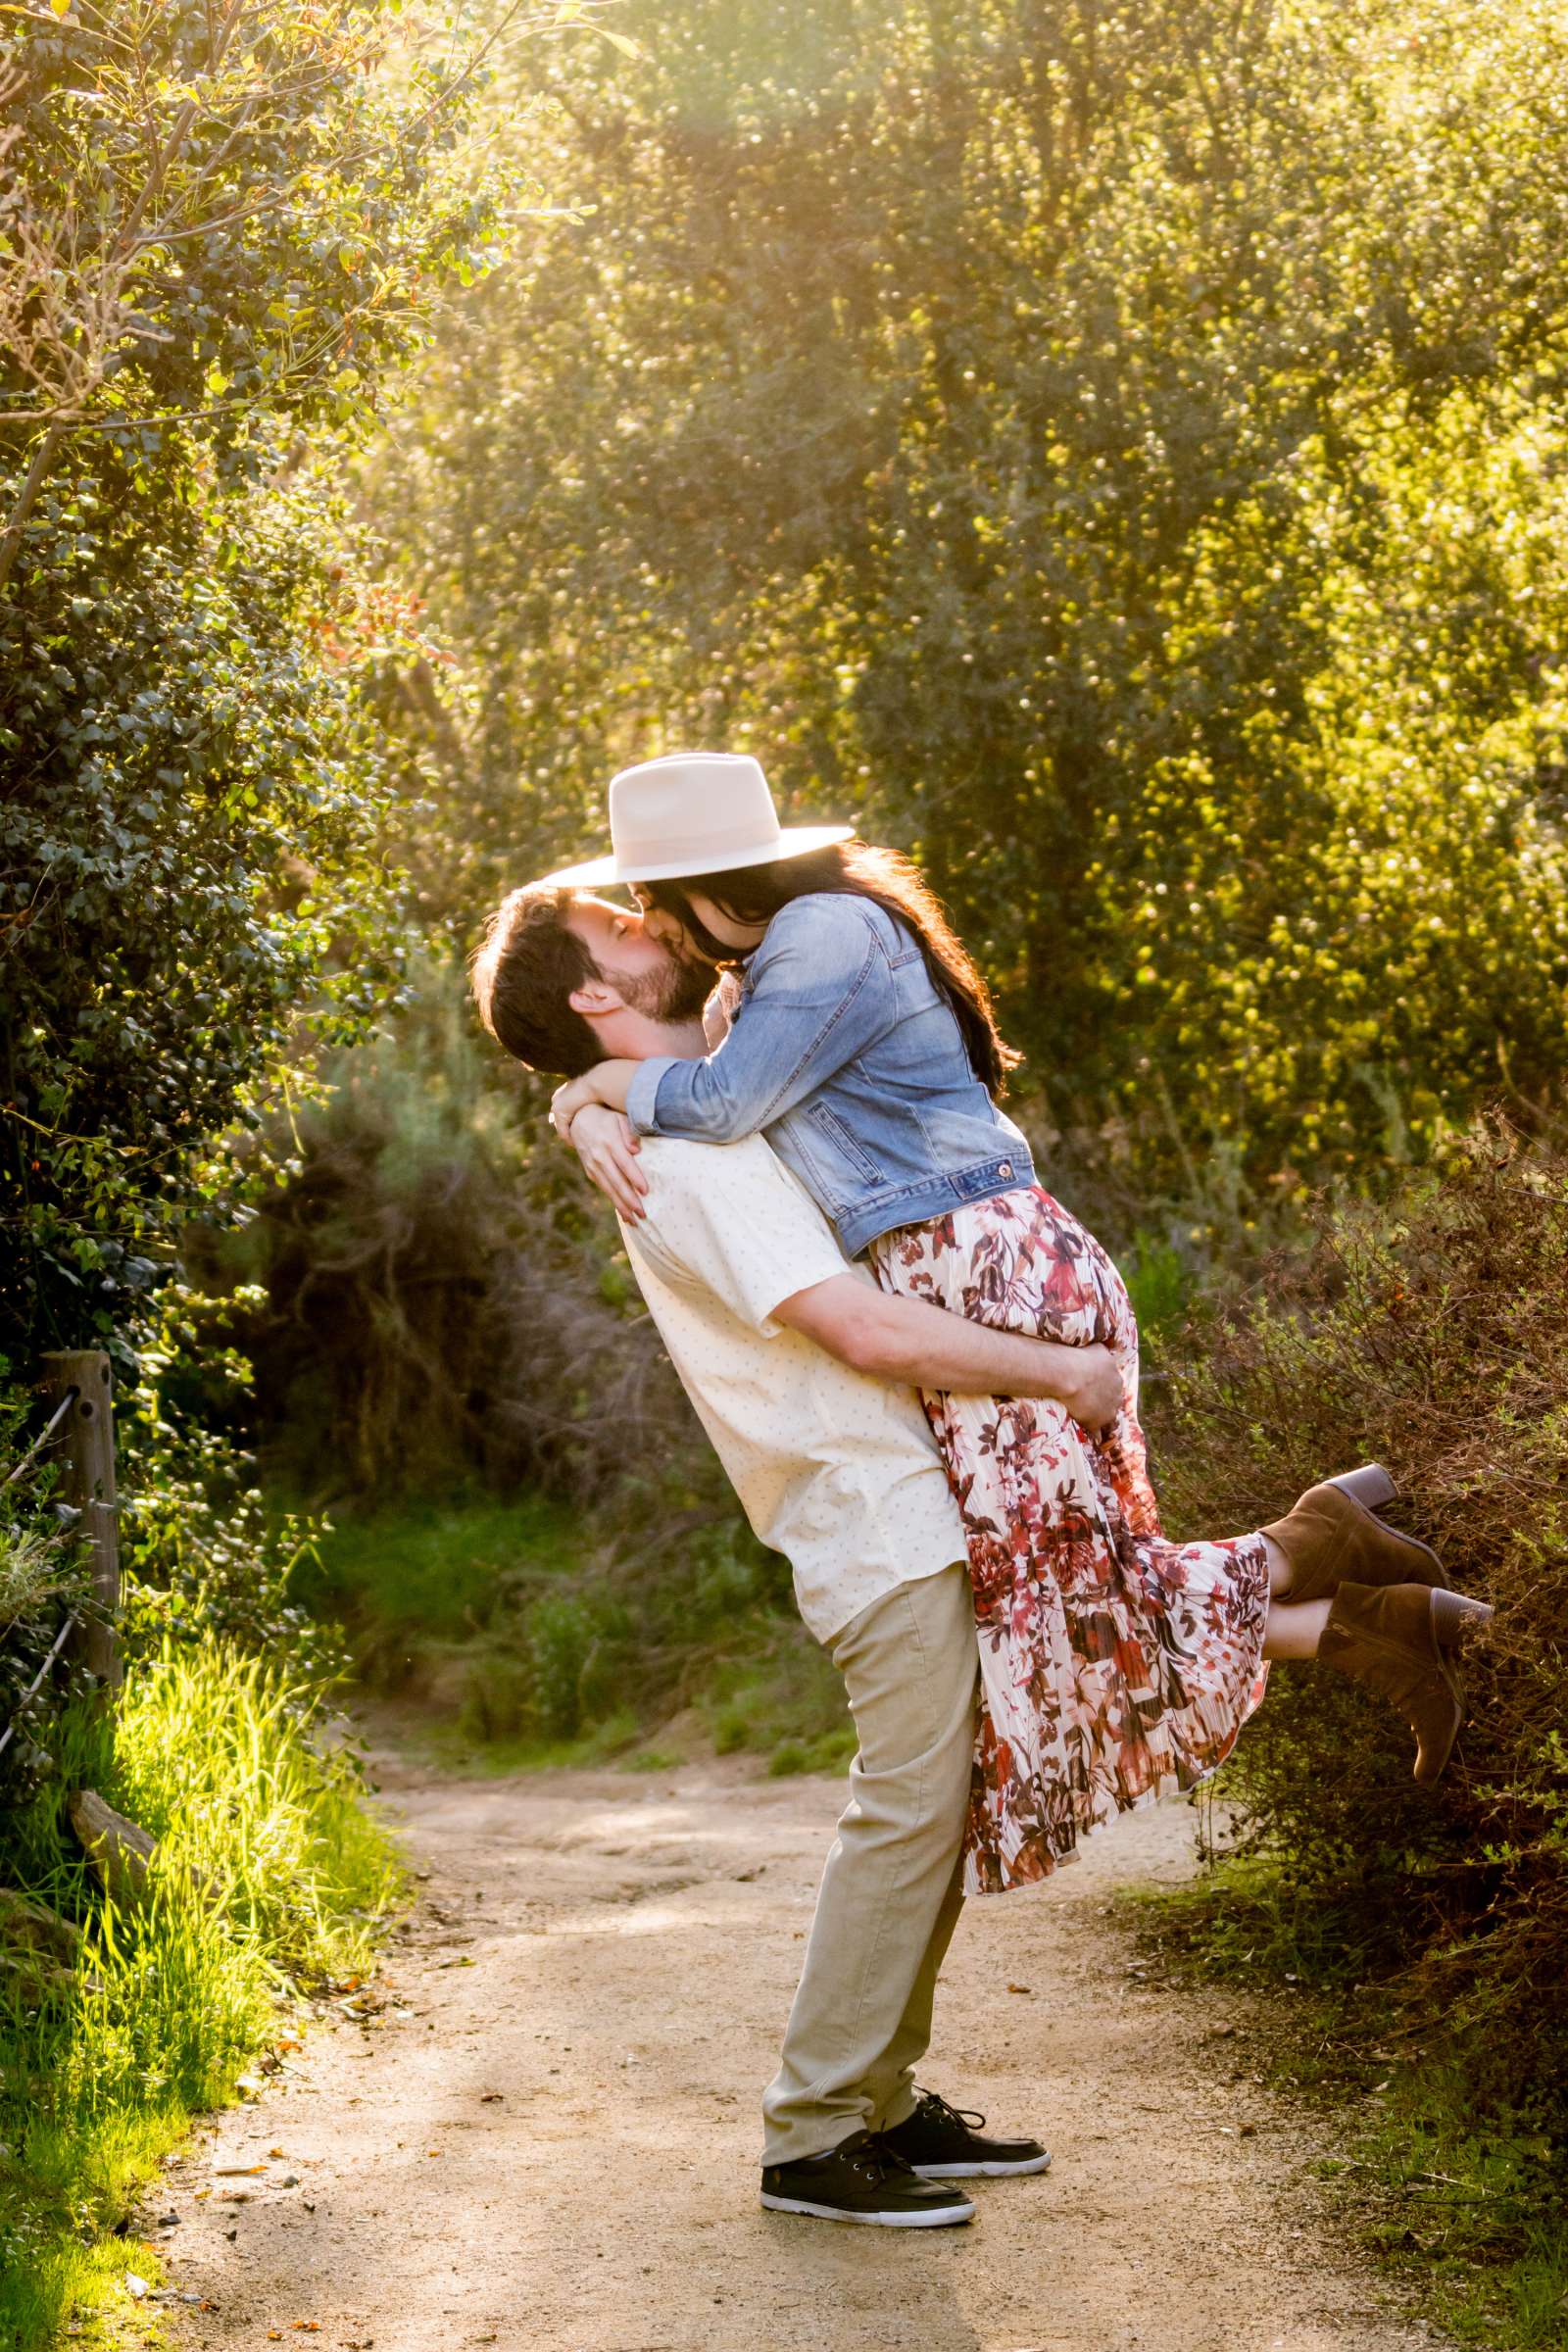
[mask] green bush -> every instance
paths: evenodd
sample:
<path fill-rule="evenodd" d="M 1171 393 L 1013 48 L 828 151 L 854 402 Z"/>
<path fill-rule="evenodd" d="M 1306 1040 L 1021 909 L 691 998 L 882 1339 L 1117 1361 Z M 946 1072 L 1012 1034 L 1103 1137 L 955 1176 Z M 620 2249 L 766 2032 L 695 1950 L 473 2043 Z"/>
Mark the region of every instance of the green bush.
<path fill-rule="evenodd" d="M 255 1484 L 255 1462 L 222 1427 L 248 1400 L 249 1365 L 223 1343 L 226 1308 L 171 1282 L 146 1308 L 137 1382 L 116 1394 L 116 1447 L 122 1602 L 119 1621 L 122 1651 L 132 1661 L 173 1642 L 188 1647 L 218 1641 L 238 1644 L 317 1686 L 334 1679 L 345 1661 L 342 1641 L 330 1618 L 307 1606 L 300 1571 L 314 1555 L 320 1530 L 307 1515 L 269 1508 Z M 83 1692 L 84 1677 L 72 1643 L 38 1689 L 21 1704 L 70 1608 L 86 1617 L 93 1609 L 87 1567 L 74 1526 L 62 1525 L 58 1467 L 45 1460 L 0 1493 L 0 1726 L 16 1719 L 17 1732 L 0 1757 L 0 1872 L 9 1857 L 8 1831 L 26 1795 L 51 1769 L 52 1725 Z M 44 1416 L 37 1399 L 0 1386 L 0 1466 L 21 1456 Z"/>
<path fill-rule="evenodd" d="M 233 1205 L 235 1162 L 214 1146 L 301 1056 L 302 1031 L 346 1037 L 384 1000 L 399 949 L 399 896 L 378 838 L 390 782 L 358 686 L 403 626 L 395 601 L 377 599 L 344 512 L 342 462 L 372 425 L 388 380 L 422 346 L 440 279 L 486 267 L 496 183 L 453 153 L 475 86 L 473 48 L 411 42 L 396 71 L 378 72 L 399 10 L 379 0 L 240 0 L 219 19 L 197 0 L 106 0 L 92 11 L 10 11 L 0 36 L 0 142 L 8 167 L 7 303 L 0 324 L 0 749 L 7 973 L 6 1121 L 0 1132 L 0 1203 L 10 1234 L 0 1270 L 0 1346 L 109 1344 L 128 1365 L 147 1295 L 171 1272 L 177 1227 L 197 1203 Z"/>
<path fill-rule="evenodd" d="M 532 1603 L 523 1624 L 529 1667 L 531 1710 L 546 1737 L 564 1739 L 574 1736 L 594 1702 L 594 1679 L 607 1632 L 600 1615 L 582 1600 L 568 1594 L 549 1594 Z"/>
<path fill-rule="evenodd" d="M 754 1617 L 746 1628 L 747 1640 L 719 1662 L 704 1690 L 702 1707 L 718 1753 L 764 1752 L 774 1774 L 843 1769 L 855 1751 L 855 1732 L 847 1712 L 843 1686 L 825 1649 L 807 1638 L 795 1620 L 762 1621 Z"/>
<path fill-rule="evenodd" d="M 173 1284 L 161 1293 L 141 1360 L 142 1379 L 121 1399 L 117 1420 L 123 1598 L 122 1632 L 132 1656 L 170 1642 L 188 1645 L 223 1640 L 318 1684 L 332 1680 L 345 1662 L 335 1624 L 308 1606 L 301 1587 L 322 1532 L 310 1515 L 270 1507 L 256 1485 L 256 1456 L 238 1446 L 224 1424 L 251 1408 L 251 1366 L 222 1343 L 226 1309 Z"/>
<path fill-rule="evenodd" d="M 1162 1241 L 1140 1228 L 1118 1261 L 1138 1322 L 1141 1343 L 1146 1353 L 1159 1348 L 1162 1343 L 1178 1336 L 1186 1320 L 1194 1290 L 1194 1278 L 1188 1262 L 1170 1241 Z"/>
<path fill-rule="evenodd" d="M 533 1727 L 534 1679 L 529 1658 L 514 1651 L 497 1652 L 488 1648 L 472 1660 L 465 1680 L 463 1703 L 457 1723 L 460 1733 L 481 1744 L 511 1743 L 524 1739 Z"/>
<path fill-rule="evenodd" d="M 506 1646 L 487 1645 L 468 1665 L 459 1729 L 483 1741 L 530 1740 L 543 1743 L 566 1742 L 615 1717 L 614 1694 L 626 1657 L 626 1615 L 602 1596 L 582 1597 L 573 1592 L 546 1592 L 532 1601 L 515 1624 Z"/>
<path fill-rule="evenodd" d="M 1469 1722 L 1446 1779 L 1431 1792 L 1412 1784 L 1410 1738 L 1393 1716 L 1325 1669 L 1275 1667 L 1270 1694 L 1226 1770 L 1243 1844 L 1269 1850 L 1303 1909 L 1329 1908 L 1365 1966 L 1403 1969 L 1411 1998 L 1426 2001 L 1489 2096 L 1561 2107 L 1568 2077 L 1568 1150 L 1552 1139 L 1529 1147 L 1495 1126 L 1477 1134 L 1441 1174 L 1410 1184 L 1388 1209 L 1344 1208 L 1329 1221 L 1307 1264 L 1288 1266 L 1247 1308 L 1195 1330 L 1176 1367 L 1163 1488 L 1175 1526 L 1245 1529 L 1275 1516 L 1314 1478 L 1371 1457 L 1385 1461 L 1401 1486 L 1401 1522 L 1437 1547 L 1456 1585 L 1494 1603 L 1496 1618 L 1468 1647 Z"/>

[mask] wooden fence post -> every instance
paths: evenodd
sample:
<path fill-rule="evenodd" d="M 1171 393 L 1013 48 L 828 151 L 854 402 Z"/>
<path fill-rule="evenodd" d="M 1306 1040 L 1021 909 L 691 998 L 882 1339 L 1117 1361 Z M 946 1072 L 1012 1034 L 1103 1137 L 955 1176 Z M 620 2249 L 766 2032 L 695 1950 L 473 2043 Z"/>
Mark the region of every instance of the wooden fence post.
<path fill-rule="evenodd" d="M 121 1590 L 110 1356 L 98 1350 L 46 1353 L 43 1358 L 46 1392 L 55 1404 L 73 1388 L 77 1391 L 58 1441 L 65 1457 L 64 1497 L 81 1510 L 83 1530 L 91 1547 L 92 1585 L 100 1617 L 83 1625 L 79 1654 L 90 1672 L 109 1690 L 119 1689 L 122 1674 L 118 1632 Z"/>

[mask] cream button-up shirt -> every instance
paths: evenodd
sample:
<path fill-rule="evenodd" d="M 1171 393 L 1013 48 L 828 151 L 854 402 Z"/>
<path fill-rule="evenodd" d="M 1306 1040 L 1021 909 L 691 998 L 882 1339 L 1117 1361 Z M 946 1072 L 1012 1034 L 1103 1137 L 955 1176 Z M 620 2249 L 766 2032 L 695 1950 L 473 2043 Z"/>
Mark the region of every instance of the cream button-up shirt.
<path fill-rule="evenodd" d="M 967 1556 L 961 1521 L 924 1414 L 913 1391 L 858 1373 L 772 1317 L 778 1303 L 801 1291 L 848 1272 L 870 1284 L 871 1276 L 847 1263 L 819 1208 L 760 1135 L 716 1147 L 669 1138 L 645 1138 L 640 1162 L 649 1183 L 646 1222 L 621 1228 L 629 1260 L 672 1362 L 760 1539 L 789 1558 L 802 1618 L 817 1641 L 827 1642 L 863 1609 L 901 1584 L 936 1573 Z"/>

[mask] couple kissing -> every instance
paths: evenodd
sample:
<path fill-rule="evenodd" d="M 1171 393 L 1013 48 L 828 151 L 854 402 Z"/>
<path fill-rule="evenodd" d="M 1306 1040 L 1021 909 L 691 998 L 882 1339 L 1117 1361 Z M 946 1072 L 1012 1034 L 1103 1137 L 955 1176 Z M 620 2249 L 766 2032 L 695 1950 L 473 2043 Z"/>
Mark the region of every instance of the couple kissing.
<path fill-rule="evenodd" d="M 514 890 L 493 916 L 471 970 L 476 1005 L 499 1046 L 531 1068 L 563 1077 L 551 1119 L 616 1209 L 628 1258 L 668 1354 L 760 1539 L 789 1558 L 801 1616 L 842 1675 L 858 1740 L 847 1803 L 829 1851 L 777 2073 L 763 2095 L 762 2204 L 783 2213 L 894 2228 L 967 2223 L 976 2211 L 966 2180 L 1045 2172 L 1052 2160 L 1036 2138 L 1000 2138 L 914 2079 L 931 2039 L 935 1985 L 965 1898 L 1040 1883 L 1092 1832 L 1212 1774 L 1263 1698 L 1270 1660 L 1319 1660 L 1359 1683 L 1409 1724 L 1419 1782 L 1442 1774 L 1463 1718 L 1456 1644 L 1487 1607 L 1450 1591 L 1435 1553 L 1381 1519 L 1394 1484 L 1377 1464 L 1329 1477 L 1263 1529 L 1180 1544 L 1163 1535 L 1138 1417 L 1139 1333 L 1125 1286 L 1103 1248 L 1040 1183 L 1027 1139 L 998 1105 L 1011 1065 L 983 979 L 916 866 L 841 824 L 781 828 L 761 767 L 748 756 L 683 753 L 626 768 L 610 785 L 611 854 Z"/>

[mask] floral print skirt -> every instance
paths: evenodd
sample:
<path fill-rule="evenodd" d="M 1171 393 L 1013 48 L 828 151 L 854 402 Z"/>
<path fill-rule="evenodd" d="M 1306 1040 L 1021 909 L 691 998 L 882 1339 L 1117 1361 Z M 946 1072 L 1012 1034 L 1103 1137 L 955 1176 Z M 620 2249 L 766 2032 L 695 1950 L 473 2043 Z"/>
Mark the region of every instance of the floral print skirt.
<path fill-rule="evenodd" d="M 1097 1441 L 1052 1400 L 926 1396 L 924 1402 L 965 1523 L 980 1642 L 981 1702 L 964 1859 L 965 1891 L 996 1892 L 1041 1880 L 1071 1855 L 1078 1838 L 1124 1812 L 1200 1784 L 1223 1759 L 1263 1693 L 1267 1670 L 1261 1654 L 1270 1587 L 1262 1536 L 1178 1544 L 1163 1538 L 1138 1418 L 1138 1332 L 1126 1287 L 1102 1248 L 1039 1187 L 1013 1190 L 882 1237 L 869 1253 L 880 1285 L 1000 1328 L 1077 1345 L 1100 1340 L 1115 1353 L 1123 1376 L 1123 1407 L 1110 1433 Z"/>

